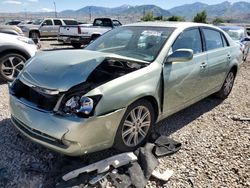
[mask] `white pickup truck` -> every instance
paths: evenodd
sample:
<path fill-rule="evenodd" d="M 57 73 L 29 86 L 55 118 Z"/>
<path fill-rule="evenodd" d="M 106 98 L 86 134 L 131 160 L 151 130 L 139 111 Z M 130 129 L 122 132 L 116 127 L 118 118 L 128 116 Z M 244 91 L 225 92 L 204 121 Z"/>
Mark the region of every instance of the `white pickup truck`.
<path fill-rule="evenodd" d="M 113 20 L 109 18 L 96 18 L 93 23 L 92 25 L 86 25 L 86 24 L 75 26 L 60 26 L 58 37 L 58 41 L 61 42 L 65 43 L 69 43 L 75 48 L 79 48 L 83 45 L 87 45 L 90 41 L 94 40 L 106 32 L 114 28 L 123 25 L 117 20 Z"/>

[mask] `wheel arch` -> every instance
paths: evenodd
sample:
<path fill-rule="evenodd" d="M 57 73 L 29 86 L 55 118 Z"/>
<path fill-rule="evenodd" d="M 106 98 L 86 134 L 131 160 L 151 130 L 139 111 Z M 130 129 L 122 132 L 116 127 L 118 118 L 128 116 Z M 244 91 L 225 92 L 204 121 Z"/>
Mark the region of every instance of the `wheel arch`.
<path fill-rule="evenodd" d="M 16 53 L 21 55 L 25 57 L 26 59 L 26 60 L 30 58 L 31 57 L 30 54 L 22 49 L 17 48 L 19 47 L 13 46 L 6 46 L 2 48 L 0 52 L 0 57 L 6 54 L 12 53 Z"/>
<path fill-rule="evenodd" d="M 155 119 L 154 117 L 154 122 L 156 122 L 158 118 L 159 114 L 159 105 L 155 97 L 151 95 L 145 95 L 147 96 L 140 97 L 138 98 L 130 104 L 130 105 L 140 100 L 146 100 L 151 103 L 152 106 L 154 111 Z"/>
<path fill-rule="evenodd" d="M 33 29 L 29 31 L 29 38 L 31 38 L 31 33 L 34 32 L 38 33 L 40 39 L 40 36 L 41 38 L 40 31 L 39 30 Z"/>
<path fill-rule="evenodd" d="M 229 72 L 232 71 L 236 77 L 238 70 L 238 66 L 236 65 L 234 65 L 230 68 Z"/>

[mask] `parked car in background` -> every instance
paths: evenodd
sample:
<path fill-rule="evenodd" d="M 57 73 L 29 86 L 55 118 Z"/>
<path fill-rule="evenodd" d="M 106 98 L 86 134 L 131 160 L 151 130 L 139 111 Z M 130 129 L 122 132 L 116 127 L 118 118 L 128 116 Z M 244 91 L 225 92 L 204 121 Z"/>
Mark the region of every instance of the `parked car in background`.
<path fill-rule="evenodd" d="M 7 22 L 6 21 L 5 25 L 17 25 L 22 22 L 20 21 L 22 20 L 12 20 Z"/>
<path fill-rule="evenodd" d="M 78 25 L 78 23 L 76 20 L 72 19 L 53 18 L 48 18 L 44 19 L 39 19 L 34 21 L 33 24 L 27 24 L 19 25 L 26 37 L 32 38 L 36 42 L 37 42 L 39 38 L 46 37 L 56 37 L 58 34 L 59 28 L 60 26 L 69 25 Z"/>
<path fill-rule="evenodd" d="M 19 27 L 12 25 L 0 25 L 0 33 L 4 33 L 8 34 L 17 35 L 23 36 L 23 32 L 22 31 Z"/>
<path fill-rule="evenodd" d="M 22 20 L 18 25 L 18 26 L 21 25 L 28 24 L 32 24 L 34 22 L 31 20 Z"/>
<path fill-rule="evenodd" d="M 132 24 L 114 29 L 106 33 L 87 46 L 84 50 L 64 50 L 42 53 L 37 55 L 29 61 L 27 66 L 10 87 L 10 106 L 12 122 L 19 131 L 34 141 L 54 150 L 69 155 L 80 155 L 108 148 L 113 146 L 122 151 L 133 150 L 145 143 L 150 132 L 155 123 L 170 115 L 183 109 L 210 95 L 215 94 L 223 99 L 227 98 L 232 89 L 242 56 L 238 45 L 224 32 L 218 28 L 204 24 L 190 23 L 149 22 Z"/>
<path fill-rule="evenodd" d="M 93 23 L 94 24 L 84 24 L 76 26 L 61 26 L 59 30 L 58 41 L 66 43 L 71 43 L 74 48 L 79 48 L 83 45 L 89 44 L 91 42 L 90 41 L 94 40 L 106 32 L 117 27 L 123 25 L 117 20 L 113 20 L 109 18 L 96 18 Z"/>
<path fill-rule="evenodd" d="M 18 75 L 23 68 L 25 64 L 25 63 L 30 57 L 34 56 L 37 50 L 37 47 L 31 39 L 21 36 L 2 33 L 0 33 L 0 79 L 4 80 L 5 81 L 13 81 Z"/>
<path fill-rule="evenodd" d="M 247 27 L 246 30 L 248 37 L 250 37 L 250 27 Z"/>
<path fill-rule="evenodd" d="M 224 30 L 224 31 L 228 33 L 231 38 L 240 45 L 240 48 L 243 54 L 243 61 L 246 61 L 247 57 L 249 53 L 250 47 L 250 38 L 247 34 L 247 32 L 245 28 L 244 27 L 236 26 L 220 26 L 220 28 Z"/>

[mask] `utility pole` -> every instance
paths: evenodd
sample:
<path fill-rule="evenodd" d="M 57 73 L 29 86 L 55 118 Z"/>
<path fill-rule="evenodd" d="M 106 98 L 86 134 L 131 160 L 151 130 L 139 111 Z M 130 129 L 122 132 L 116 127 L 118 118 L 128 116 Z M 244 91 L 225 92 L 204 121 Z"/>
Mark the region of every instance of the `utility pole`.
<path fill-rule="evenodd" d="M 27 21 L 27 9 L 26 8 L 24 9 L 25 13 L 25 18 Z"/>
<path fill-rule="evenodd" d="M 55 18 L 57 18 L 57 15 L 56 4 L 54 0 L 54 4 L 55 14 Z"/>
<path fill-rule="evenodd" d="M 89 14 L 90 24 L 91 22 L 91 15 L 92 17 L 91 12 L 91 7 L 89 7 Z"/>

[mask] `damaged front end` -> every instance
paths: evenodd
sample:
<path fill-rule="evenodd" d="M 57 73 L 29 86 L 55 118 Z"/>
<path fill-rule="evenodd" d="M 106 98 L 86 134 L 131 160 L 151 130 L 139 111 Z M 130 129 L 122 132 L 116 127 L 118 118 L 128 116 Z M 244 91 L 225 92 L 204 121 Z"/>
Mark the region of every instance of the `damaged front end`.
<path fill-rule="evenodd" d="M 106 57 L 88 76 L 87 78 L 83 78 L 85 81 L 72 87 L 66 91 L 62 91 L 53 89 L 49 89 L 34 85 L 32 85 L 36 83 L 30 83 L 23 75 L 12 84 L 10 88 L 10 94 L 14 96 L 29 106 L 41 111 L 51 112 L 55 113 L 59 115 L 70 115 L 74 114 L 80 117 L 87 118 L 94 115 L 94 110 L 99 101 L 102 97 L 102 95 L 90 96 L 85 96 L 85 94 L 97 87 L 117 78 L 125 75 L 129 73 L 133 72 L 146 66 L 147 64 L 143 63 L 139 63 L 134 61 L 128 60 L 124 60 L 114 57 Z"/>
<path fill-rule="evenodd" d="M 126 110 L 122 106 L 121 109 L 109 109 L 99 114 L 95 114 L 95 109 L 101 99 L 105 98 L 105 94 L 91 95 L 87 95 L 90 91 L 108 82 L 147 66 L 147 64 L 129 59 L 124 59 L 107 54 L 101 58 L 100 53 L 93 59 L 88 57 L 86 61 L 81 63 L 75 62 L 69 65 L 60 65 L 56 69 L 62 71 L 53 77 L 49 74 L 56 72 L 51 68 L 55 65 L 50 65 L 45 61 L 43 62 L 44 66 L 39 65 L 39 68 L 35 67 L 34 62 L 28 65 L 20 75 L 10 86 L 10 106 L 12 117 L 12 121 L 17 128 L 25 135 L 34 141 L 52 149 L 68 155 L 78 155 L 111 147 L 113 143 L 113 139 L 121 118 Z M 79 75 L 82 75 L 82 82 L 79 81 Z M 67 71 L 63 70 L 63 67 L 69 70 Z M 41 76 L 43 71 L 45 76 Z M 83 68 L 85 63 L 86 69 Z M 57 87 L 54 82 L 58 83 Z M 63 81 L 66 82 L 64 86 Z"/>

